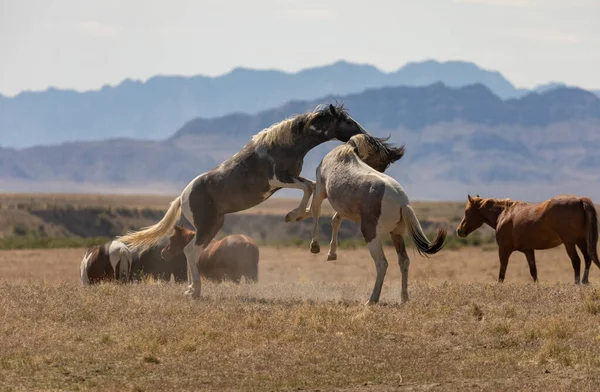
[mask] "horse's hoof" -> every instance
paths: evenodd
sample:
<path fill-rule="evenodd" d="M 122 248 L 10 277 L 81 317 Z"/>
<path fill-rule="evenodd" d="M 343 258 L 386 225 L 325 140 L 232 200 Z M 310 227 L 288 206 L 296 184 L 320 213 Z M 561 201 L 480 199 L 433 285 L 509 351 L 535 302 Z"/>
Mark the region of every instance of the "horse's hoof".
<path fill-rule="evenodd" d="M 404 296 L 402 296 L 401 299 L 401 304 L 407 303 L 409 299 L 408 300 L 408 295 Z"/>
<path fill-rule="evenodd" d="M 200 290 L 189 289 L 184 292 L 185 297 L 186 296 L 189 296 L 194 299 L 196 299 L 200 298 Z"/>
<path fill-rule="evenodd" d="M 292 210 L 285 216 L 284 221 L 288 223 L 291 222 L 296 221 L 299 217 L 299 215 L 297 211 L 296 210 Z"/>
<path fill-rule="evenodd" d="M 311 242 L 310 249 L 311 253 L 316 254 L 320 253 L 320 246 L 319 244 L 315 242 Z"/>
<path fill-rule="evenodd" d="M 337 260 L 337 255 L 335 254 L 329 253 L 327 256 L 327 261 L 330 261 Z"/>
<path fill-rule="evenodd" d="M 378 301 L 370 300 L 368 300 L 365 304 L 365 306 L 369 306 L 376 305 Z"/>

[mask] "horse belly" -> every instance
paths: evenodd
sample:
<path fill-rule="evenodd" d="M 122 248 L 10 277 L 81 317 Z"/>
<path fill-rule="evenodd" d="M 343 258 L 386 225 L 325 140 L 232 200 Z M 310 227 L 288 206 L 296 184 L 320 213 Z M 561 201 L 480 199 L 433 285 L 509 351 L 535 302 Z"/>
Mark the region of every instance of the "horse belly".
<path fill-rule="evenodd" d="M 326 183 L 326 187 L 327 199 L 335 211 L 339 213 L 345 218 L 352 221 L 357 222 L 361 222 L 361 206 L 366 202 L 369 197 L 369 184 L 366 182 L 345 181 L 345 177 L 340 174 L 334 173 L 328 176 L 332 179 Z"/>
<path fill-rule="evenodd" d="M 518 230 L 514 230 L 516 234 L 515 239 L 516 249 L 522 250 L 531 249 L 536 249 L 541 250 L 554 248 L 562 244 L 562 240 L 560 236 L 556 231 L 540 222 L 541 223 L 535 223 L 527 224 Z"/>

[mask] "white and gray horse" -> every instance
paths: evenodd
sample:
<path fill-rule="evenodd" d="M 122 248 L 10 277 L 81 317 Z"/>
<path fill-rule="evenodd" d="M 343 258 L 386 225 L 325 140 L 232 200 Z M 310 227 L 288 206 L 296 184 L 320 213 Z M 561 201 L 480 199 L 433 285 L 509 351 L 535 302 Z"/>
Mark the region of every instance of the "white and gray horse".
<path fill-rule="evenodd" d="M 401 303 L 408 301 L 408 273 L 410 261 L 405 247 L 404 236 L 408 230 L 420 254 L 435 254 L 443 248 L 447 232 L 440 227 L 433 243 L 428 240 L 409 202 L 408 197 L 400 184 L 390 176 L 370 166 L 364 162 L 378 157 L 385 162 L 393 162 L 402 156 L 399 150 L 391 148 L 379 139 L 367 134 L 355 135 L 346 143 L 335 148 L 323 158 L 316 170 L 316 187 L 310 209 L 312 213 L 314 224 L 310 249 L 312 253 L 320 253 L 320 247 L 318 241 L 319 232 L 318 221 L 323 200 L 327 198 L 335 211 L 340 223 L 343 218 L 360 223 L 362 233 L 376 266 L 376 280 L 368 304 L 378 303 L 388 264 L 383 250 L 382 239 L 389 234 L 395 247 L 402 276 Z M 337 237 L 337 232 L 332 233 Z"/>

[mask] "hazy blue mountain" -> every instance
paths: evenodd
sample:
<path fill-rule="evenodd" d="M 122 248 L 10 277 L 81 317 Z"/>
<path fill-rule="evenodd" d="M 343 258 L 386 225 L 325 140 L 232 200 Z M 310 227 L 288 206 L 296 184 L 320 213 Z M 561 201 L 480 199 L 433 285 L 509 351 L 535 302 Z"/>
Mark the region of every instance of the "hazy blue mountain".
<path fill-rule="evenodd" d="M 557 193 L 582 193 L 600 197 L 600 160 L 596 158 L 600 149 L 600 99 L 590 92 L 575 88 L 556 88 L 543 93 L 532 92 L 521 98 L 502 100 L 481 84 L 452 89 L 440 83 L 422 87 L 388 87 L 368 90 L 357 94 L 327 96 L 317 100 L 296 100 L 281 106 L 253 114 L 233 114 L 216 118 L 195 118 L 186 123 L 168 138 L 161 141 L 140 141 L 122 138 L 95 142 L 81 142 L 21 149 L 0 149 L 0 176 L 5 190 L 42 190 L 59 183 L 62 191 L 99 189 L 103 187 L 113 193 L 121 189 L 145 191 L 177 192 L 197 175 L 215 166 L 235 153 L 257 132 L 291 115 L 311 110 L 321 103 L 343 101 L 350 110 L 351 115 L 371 132 L 379 136 L 391 135 L 391 142 L 407 144 L 405 157 L 389 169 L 389 173 L 410 189 L 414 197 L 436 199 L 463 198 L 465 190 L 490 195 L 538 198 Z M 314 179 L 314 170 L 324 155 L 339 142 L 333 141 L 313 149 L 305 159 L 303 174 Z"/>
<path fill-rule="evenodd" d="M 98 90 L 82 92 L 52 88 L 39 92 L 24 92 L 14 97 L 0 97 L 0 147 L 25 147 L 74 141 L 86 141 L 120 137 L 159 140 L 166 137 L 192 117 L 218 117 L 233 113 L 253 113 L 282 105 L 291 100 L 310 100 L 331 94 L 344 95 L 361 92 L 366 89 L 390 86 L 423 86 L 439 82 L 451 87 L 458 87 L 478 83 L 483 84 L 502 99 L 521 96 L 525 91 L 517 89 L 498 72 L 485 70 L 471 63 L 459 61 L 440 62 L 432 61 L 409 63 L 394 72 L 386 73 L 372 66 L 341 61 L 328 65 L 306 69 L 296 73 L 238 68 L 219 77 L 193 76 L 157 76 L 145 81 L 126 80 L 116 86 L 106 86 Z"/>

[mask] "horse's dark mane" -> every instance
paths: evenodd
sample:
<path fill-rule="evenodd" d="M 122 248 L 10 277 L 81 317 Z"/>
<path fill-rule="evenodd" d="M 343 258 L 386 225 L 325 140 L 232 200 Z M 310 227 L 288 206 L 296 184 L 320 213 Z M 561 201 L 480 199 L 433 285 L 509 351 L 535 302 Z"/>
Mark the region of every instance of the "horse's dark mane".
<path fill-rule="evenodd" d="M 405 146 L 404 144 L 399 147 L 393 147 L 391 143 L 386 142 L 390 139 L 391 135 L 387 137 L 379 137 L 368 135 L 367 140 L 372 146 L 378 150 L 383 152 L 387 161 L 385 166 L 385 170 L 394 162 L 402 158 L 405 152 Z"/>
<path fill-rule="evenodd" d="M 298 114 L 287 119 L 291 121 L 291 132 L 296 135 L 300 135 L 304 130 L 307 122 L 314 120 L 322 116 L 330 116 L 333 114 L 330 108 L 330 104 L 320 104 L 313 110 L 305 113 Z M 333 106 L 335 113 L 338 118 L 345 118 L 349 117 L 349 110 L 344 107 L 343 103 L 337 103 L 337 100 L 335 104 L 331 104 Z"/>

